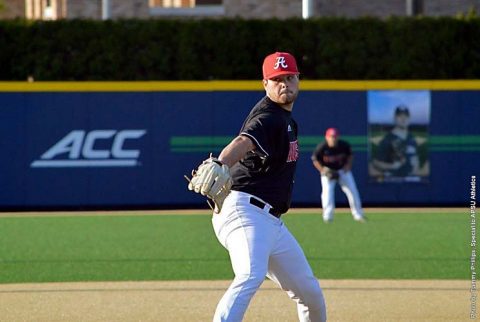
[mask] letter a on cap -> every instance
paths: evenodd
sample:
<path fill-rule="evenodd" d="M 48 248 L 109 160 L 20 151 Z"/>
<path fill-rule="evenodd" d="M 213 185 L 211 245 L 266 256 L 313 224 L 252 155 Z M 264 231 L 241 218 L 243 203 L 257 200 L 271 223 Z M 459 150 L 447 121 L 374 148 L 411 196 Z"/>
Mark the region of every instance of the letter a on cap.
<path fill-rule="evenodd" d="M 278 69 L 280 67 L 284 68 L 288 68 L 288 65 L 286 63 L 285 58 L 286 57 L 280 56 L 276 58 L 276 62 L 273 68 L 276 69 Z"/>

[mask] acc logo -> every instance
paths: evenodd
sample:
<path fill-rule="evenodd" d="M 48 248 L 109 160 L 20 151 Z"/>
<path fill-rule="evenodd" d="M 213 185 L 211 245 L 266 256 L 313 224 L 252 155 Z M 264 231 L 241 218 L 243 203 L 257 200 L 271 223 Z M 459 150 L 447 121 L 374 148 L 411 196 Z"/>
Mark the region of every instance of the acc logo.
<path fill-rule="evenodd" d="M 138 158 L 140 154 L 140 150 L 126 150 L 124 147 L 125 141 L 129 140 L 138 139 L 146 134 L 146 130 L 123 130 L 119 131 L 113 130 L 95 130 L 88 132 L 81 130 L 73 130 L 44 153 L 41 155 L 40 159 L 32 162 L 30 166 L 34 168 L 43 167 L 53 168 L 72 167 L 132 167 L 137 166 Z M 102 140 L 106 141 L 112 145 L 109 149 L 95 149 L 95 144 Z M 67 153 L 68 158 L 54 158 Z"/>

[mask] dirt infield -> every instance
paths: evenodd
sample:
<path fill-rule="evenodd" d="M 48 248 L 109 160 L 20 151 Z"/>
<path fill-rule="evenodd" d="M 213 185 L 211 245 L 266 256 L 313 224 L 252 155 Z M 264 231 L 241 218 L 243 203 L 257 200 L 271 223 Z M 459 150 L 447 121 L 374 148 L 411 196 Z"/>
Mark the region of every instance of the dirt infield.
<path fill-rule="evenodd" d="M 107 282 L 23 284 L 0 284 L 0 321 L 103 321 L 210 321 L 217 302 L 228 286 L 229 281 L 167 281 L 163 282 Z M 321 284 L 324 290 L 327 303 L 329 321 L 470 321 L 470 281 L 426 280 L 322 280 Z M 246 315 L 245 321 L 297 321 L 294 303 L 270 281 L 266 281 L 254 298 Z"/>

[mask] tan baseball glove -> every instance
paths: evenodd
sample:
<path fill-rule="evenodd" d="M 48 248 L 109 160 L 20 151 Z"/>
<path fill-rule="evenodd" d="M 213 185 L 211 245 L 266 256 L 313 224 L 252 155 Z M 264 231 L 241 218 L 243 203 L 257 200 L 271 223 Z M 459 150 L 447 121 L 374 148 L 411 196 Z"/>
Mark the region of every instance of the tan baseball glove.
<path fill-rule="evenodd" d="M 188 189 L 206 196 L 214 202 L 214 206 L 213 207 L 207 199 L 209 206 L 214 210 L 215 214 L 220 212 L 224 201 L 230 191 L 232 185 L 232 181 L 228 166 L 224 164 L 217 159 L 211 156 L 203 162 L 197 169 L 192 171 L 192 178 L 185 177 L 189 182 Z"/>
<path fill-rule="evenodd" d="M 339 172 L 336 170 L 327 167 L 326 166 L 323 174 L 328 178 L 331 180 L 338 180 L 339 178 Z"/>

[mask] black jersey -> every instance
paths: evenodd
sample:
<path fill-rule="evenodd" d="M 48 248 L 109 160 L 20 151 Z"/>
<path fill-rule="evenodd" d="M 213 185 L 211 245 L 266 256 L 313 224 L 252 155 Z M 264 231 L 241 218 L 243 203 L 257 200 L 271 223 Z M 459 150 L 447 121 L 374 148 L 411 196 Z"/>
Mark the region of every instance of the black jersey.
<path fill-rule="evenodd" d="M 349 143 L 342 140 L 338 140 L 335 147 L 329 147 L 326 142 L 320 143 L 313 152 L 312 159 L 318 161 L 321 165 L 335 170 L 339 170 L 343 168 L 347 162 L 350 155 L 352 155 L 351 147 Z"/>
<path fill-rule="evenodd" d="M 245 192 L 261 198 L 272 206 L 276 214 L 285 213 L 290 207 L 296 164 L 299 154 L 297 138 L 298 131 L 296 123 L 291 116 L 291 112 L 285 110 L 265 96 L 253 108 L 241 128 L 240 135 L 249 137 L 256 147 L 253 151 L 248 152 L 244 158 L 232 167 L 231 172 L 233 180 L 232 190 Z"/>
<path fill-rule="evenodd" d="M 412 134 L 408 133 L 407 137 L 404 139 L 390 132 L 380 142 L 377 152 L 376 159 L 387 163 L 391 163 L 404 160 L 405 161 L 401 167 L 395 170 L 389 170 L 388 173 L 393 176 L 406 176 L 411 174 L 413 167 L 411 160 L 412 157 L 417 155 L 417 144 Z"/>

